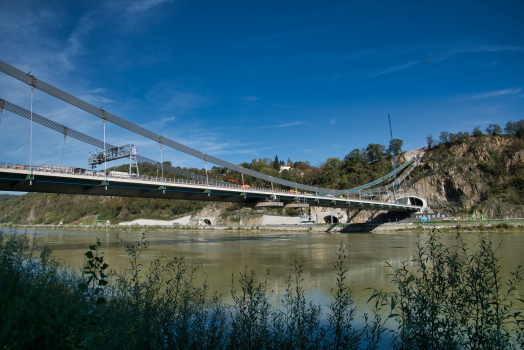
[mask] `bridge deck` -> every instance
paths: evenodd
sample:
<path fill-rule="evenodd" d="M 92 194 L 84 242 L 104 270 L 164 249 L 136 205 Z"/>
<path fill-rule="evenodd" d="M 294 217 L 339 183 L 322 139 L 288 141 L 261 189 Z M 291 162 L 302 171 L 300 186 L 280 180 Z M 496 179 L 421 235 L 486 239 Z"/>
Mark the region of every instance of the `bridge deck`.
<path fill-rule="evenodd" d="M 289 191 L 260 188 L 243 189 L 233 184 L 226 184 L 219 186 L 207 185 L 205 182 L 179 179 L 162 179 L 149 177 L 131 178 L 114 177 L 94 172 L 76 171 L 57 172 L 46 170 L 29 169 L 23 166 L 12 166 L 0 165 L 0 190 L 5 191 L 36 192 L 69 194 L 153 198 L 211 201 L 246 203 L 254 203 L 272 200 L 286 204 L 295 203 L 309 204 L 311 206 L 358 208 L 372 210 L 419 211 L 420 206 L 365 200 L 357 198 L 344 198 L 308 193 L 296 193 Z"/>

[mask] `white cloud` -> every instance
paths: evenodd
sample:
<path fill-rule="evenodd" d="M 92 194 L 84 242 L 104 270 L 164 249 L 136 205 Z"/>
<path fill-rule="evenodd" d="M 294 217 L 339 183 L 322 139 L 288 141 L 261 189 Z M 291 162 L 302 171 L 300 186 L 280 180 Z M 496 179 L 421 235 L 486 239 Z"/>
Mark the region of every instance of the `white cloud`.
<path fill-rule="evenodd" d="M 524 47 L 520 46 L 475 44 L 465 43 L 444 43 L 446 44 L 422 45 L 416 45 L 409 47 L 384 48 L 382 53 L 393 56 L 406 55 L 412 56 L 416 55 L 420 55 L 420 59 L 410 61 L 404 64 L 396 65 L 373 74 L 369 77 L 373 78 L 395 72 L 402 71 L 419 64 L 428 64 L 445 61 L 452 57 L 458 55 L 487 52 L 485 53 L 508 51 L 515 51 L 520 52 L 524 51 Z M 367 52 L 367 54 L 377 55 L 381 50 Z M 428 55 L 427 52 L 435 52 Z"/>
<path fill-rule="evenodd" d="M 333 118 L 331 119 L 330 119 L 329 123 L 330 125 L 335 124 L 336 120 Z"/>
<path fill-rule="evenodd" d="M 274 128 L 288 127 L 291 126 L 299 125 L 303 124 L 303 122 L 295 121 L 296 122 L 287 123 L 272 125 L 258 127 L 257 129 Z"/>
<path fill-rule="evenodd" d="M 136 0 L 134 1 L 130 1 L 127 6 L 126 9 L 127 12 L 132 14 L 137 13 L 142 13 L 160 5 L 167 3 L 173 2 L 173 0 Z"/>
<path fill-rule="evenodd" d="M 261 99 L 256 96 L 253 95 L 249 96 L 242 96 L 242 99 L 247 103 L 252 103 L 257 101 Z"/>
<path fill-rule="evenodd" d="M 421 62 L 419 61 L 413 61 L 400 65 L 394 66 L 379 72 L 373 75 L 372 76 L 372 77 L 376 77 L 394 72 L 401 71 L 406 69 L 410 67 L 419 63 Z"/>
<path fill-rule="evenodd" d="M 483 93 L 476 94 L 463 97 L 461 100 L 472 100 L 483 99 L 502 96 L 511 95 L 519 95 L 522 89 L 522 88 L 518 87 L 520 88 L 509 88 L 501 90 L 495 90 Z"/>

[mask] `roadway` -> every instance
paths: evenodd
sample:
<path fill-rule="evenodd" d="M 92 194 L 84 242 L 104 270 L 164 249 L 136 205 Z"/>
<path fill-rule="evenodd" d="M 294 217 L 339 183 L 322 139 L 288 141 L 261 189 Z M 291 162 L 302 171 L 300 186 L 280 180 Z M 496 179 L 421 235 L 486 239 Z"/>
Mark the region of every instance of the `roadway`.
<path fill-rule="evenodd" d="M 282 190 L 272 190 L 268 188 L 257 188 L 243 189 L 238 185 L 225 183 L 217 185 L 205 184 L 207 182 L 181 179 L 164 179 L 147 176 L 136 178 L 106 175 L 101 173 L 71 168 L 67 170 L 53 171 L 48 168 L 34 167 L 30 170 L 28 166 L 18 165 L 0 164 L 0 191 L 31 192 L 53 193 L 79 195 L 90 195 L 147 198 L 157 198 L 241 203 L 247 205 L 266 207 L 300 208 L 312 206 L 375 210 L 386 210 L 408 212 L 420 211 L 420 206 L 391 203 L 348 197 L 342 198 L 324 194 L 304 193 Z"/>

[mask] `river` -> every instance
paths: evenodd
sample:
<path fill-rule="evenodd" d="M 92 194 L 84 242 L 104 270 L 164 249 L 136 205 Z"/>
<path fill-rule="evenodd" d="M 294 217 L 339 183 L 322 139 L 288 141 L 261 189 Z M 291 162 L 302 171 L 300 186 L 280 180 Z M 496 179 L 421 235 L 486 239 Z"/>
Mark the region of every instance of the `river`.
<path fill-rule="evenodd" d="M 271 288 L 275 292 L 271 300 L 275 303 L 281 299 L 286 285 L 286 278 L 296 260 L 304 266 L 304 288 L 309 300 L 324 306 L 330 299 L 330 293 L 335 284 L 335 271 L 336 253 L 341 244 L 348 246 L 347 263 L 354 298 L 360 312 L 370 310 L 366 302 L 374 289 L 392 290 L 393 286 L 389 283 L 392 270 L 386 266 L 386 262 L 396 267 L 403 261 L 409 260 L 416 250 L 418 240 L 424 241 L 428 238 L 427 234 L 401 232 L 384 234 L 336 234 L 296 232 L 278 232 L 190 230 L 159 230 L 150 232 L 147 238 L 151 245 L 142 255 L 143 262 L 163 256 L 165 263 L 175 256 L 185 256 L 189 263 L 202 263 L 201 272 L 206 272 L 209 289 L 223 295 L 226 301 L 230 300 L 231 274 L 237 276 L 247 266 L 261 276 L 269 269 Z M 98 237 L 101 243 L 100 250 L 111 269 L 116 270 L 129 265 L 129 258 L 116 234 L 129 243 L 138 241 L 143 236 L 141 232 L 101 230 L 33 230 L 27 230 L 30 236 L 37 235 L 39 242 L 51 243 L 54 255 L 63 259 L 67 265 L 79 269 L 84 260 L 84 254 Z M 503 242 L 498 251 L 504 280 L 519 265 L 524 265 L 524 233 L 497 232 L 491 237 L 494 242 Z M 462 236 L 472 247 L 477 241 L 480 233 L 467 233 Z M 455 233 L 443 233 L 443 239 L 446 244 L 456 244 Z M 204 280 L 203 274 L 199 274 L 199 284 Z M 520 286 L 519 291 L 524 293 L 524 287 Z"/>

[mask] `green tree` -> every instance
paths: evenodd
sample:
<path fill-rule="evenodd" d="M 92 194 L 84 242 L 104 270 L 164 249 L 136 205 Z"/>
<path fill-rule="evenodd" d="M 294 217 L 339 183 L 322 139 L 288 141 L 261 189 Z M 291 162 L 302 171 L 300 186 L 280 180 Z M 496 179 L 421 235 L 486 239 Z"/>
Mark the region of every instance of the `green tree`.
<path fill-rule="evenodd" d="M 505 132 L 511 135 L 515 135 L 519 137 L 523 136 L 524 134 L 524 119 L 519 120 L 521 121 L 513 122 L 509 121 L 506 125 L 505 130 Z"/>
<path fill-rule="evenodd" d="M 429 149 L 431 149 L 435 144 L 435 140 L 433 136 L 434 135 L 427 135 L 426 137 L 428 148 Z"/>
<path fill-rule="evenodd" d="M 495 136 L 497 136 L 502 134 L 502 128 L 497 124 L 489 124 L 489 125 L 486 129 L 486 133 Z"/>
<path fill-rule="evenodd" d="M 481 131 L 479 126 L 476 126 L 473 130 L 472 135 L 476 137 L 478 137 L 483 135 L 482 131 Z"/>
<path fill-rule="evenodd" d="M 349 172 L 353 169 L 358 166 L 362 166 L 366 165 L 366 162 L 367 158 L 365 152 L 363 152 L 357 148 L 356 148 L 344 157 L 341 167 L 347 172 Z"/>
<path fill-rule="evenodd" d="M 392 141 L 391 139 L 389 146 L 387 150 L 388 154 L 393 155 L 399 155 L 402 151 L 403 141 L 399 139 L 393 139 Z"/>
<path fill-rule="evenodd" d="M 442 131 L 439 137 L 440 142 L 444 144 L 445 143 L 449 142 L 450 141 L 449 138 L 449 134 L 450 136 L 449 132 L 445 131 Z"/>
<path fill-rule="evenodd" d="M 385 146 L 383 145 L 371 143 L 366 149 L 367 156 L 369 161 L 369 163 L 374 163 L 379 161 L 382 160 L 385 154 Z"/>
<path fill-rule="evenodd" d="M 280 163 L 277 155 L 276 154 L 275 159 L 273 163 L 273 168 L 278 171 L 280 170 Z"/>

